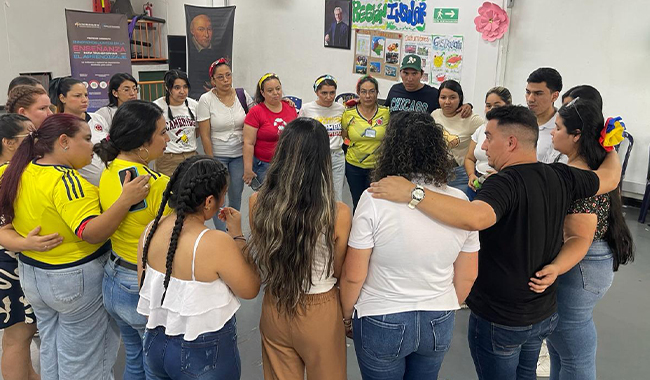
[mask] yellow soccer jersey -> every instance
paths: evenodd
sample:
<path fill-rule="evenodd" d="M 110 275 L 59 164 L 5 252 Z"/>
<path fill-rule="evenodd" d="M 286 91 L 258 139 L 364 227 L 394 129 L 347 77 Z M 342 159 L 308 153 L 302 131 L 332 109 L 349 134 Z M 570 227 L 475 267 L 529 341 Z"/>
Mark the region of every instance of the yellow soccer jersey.
<path fill-rule="evenodd" d="M 15 229 L 20 235 L 25 236 L 37 226 L 41 226 L 40 235 L 58 233 L 63 239 L 63 243 L 47 252 L 24 251 L 22 254 L 38 262 L 53 265 L 60 265 L 69 264 L 85 258 L 96 252 L 103 244 L 91 244 L 80 239 L 77 235 L 80 227 L 87 221 L 101 214 L 99 199 L 99 193 L 97 188 L 79 175 L 77 171 L 67 166 L 38 164 L 34 162 L 27 165 L 22 175 L 16 199 L 14 203 L 15 216 L 12 223 Z"/>
<path fill-rule="evenodd" d="M 384 106 L 379 106 L 374 116 L 369 120 L 365 119 L 359 112 L 356 106 L 345 110 L 342 117 L 342 129 L 347 131 L 347 136 L 350 141 L 350 145 L 347 151 L 346 157 L 346 161 L 352 165 L 366 169 L 371 169 L 375 167 L 376 162 L 376 158 L 375 154 L 385 134 L 386 128 L 389 121 L 389 109 Z"/>
<path fill-rule="evenodd" d="M 127 170 L 135 170 L 138 176 L 145 175 L 152 175 L 149 181 L 150 191 L 146 198 L 138 204 L 133 206 L 116 231 L 111 237 L 112 249 L 123 259 L 132 263 L 137 263 L 137 250 L 139 238 L 147 225 L 154 219 L 159 209 L 164 191 L 169 181 L 169 177 L 157 172 L 142 164 L 119 159 L 115 159 L 103 172 L 100 179 L 99 194 L 102 210 L 106 210 L 120 197 L 122 190 L 122 180 Z M 172 211 L 167 207 L 164 214 L 168 214 Z"/>

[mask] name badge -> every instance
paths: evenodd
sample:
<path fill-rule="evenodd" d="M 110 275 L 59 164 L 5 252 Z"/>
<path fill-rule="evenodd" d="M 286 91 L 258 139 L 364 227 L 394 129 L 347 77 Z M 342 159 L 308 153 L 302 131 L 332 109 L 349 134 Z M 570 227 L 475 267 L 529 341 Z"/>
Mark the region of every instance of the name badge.
<path fill-rule="evenodd" d="M 367 128 L 364 132 L 364 136 L 370 138 L 375 138 L 376 136 L 376 132 L 375 130 L 371 128 Z"/>

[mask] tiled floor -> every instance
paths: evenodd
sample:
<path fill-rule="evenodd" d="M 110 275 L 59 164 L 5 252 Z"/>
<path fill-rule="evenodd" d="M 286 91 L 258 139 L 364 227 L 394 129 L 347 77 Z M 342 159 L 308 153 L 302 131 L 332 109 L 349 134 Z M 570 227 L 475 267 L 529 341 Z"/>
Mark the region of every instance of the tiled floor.
<path fill-rule="evenodd" d="M 650 324 L 647 319 L 650 314 L 650 227 L 637 223 L 638 209 L 626 208 L 626 218 L 635 239 L 637 257 L 635 262 L 622 268 L 616 275 L 613 285 L 595 309 L 594 316 L 598 330 L 598 378 L 606 380 L 621 379 L 639 380 L 650 378 Z M 242 379 L 249 380 L 262 379 L 261 355 L 258 328 L 262 295 L 252 301 L 242 301 L 242 306 L 237 315 L 240 353 L 242 362 Z M 440 374 L 440 379 L 463 380 L 476 378 L 466 339 L 469 310 L 462 310 L 457 313 L 453 344 L 446 357 Z M 352 341 L 348 340 L 348 375 L 350 380 L 361 379 L 357 364 Z M 123 351 L 116 367 L 116 379 L 122 379 L 121 373 L 124 364 Z M 244 226 L 248 225 L 246 204 L 242 212 Z M 248 199 L 249 194 L 247 189 L 243 199 Z M 351 203 L 349 197 L 344 201 Z"/>

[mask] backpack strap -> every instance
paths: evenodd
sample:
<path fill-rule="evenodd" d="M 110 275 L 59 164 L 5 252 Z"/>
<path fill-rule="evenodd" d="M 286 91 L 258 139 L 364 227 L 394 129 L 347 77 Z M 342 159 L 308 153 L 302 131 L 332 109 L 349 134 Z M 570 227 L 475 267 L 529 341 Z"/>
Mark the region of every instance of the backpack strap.
<path fill-rule="evenodd" d="M 235 90 L 238 99 L 246 114 L 249 112 L 249 111 L 246 98 L 245 93 L 243 88 L 236 88 Z"/>

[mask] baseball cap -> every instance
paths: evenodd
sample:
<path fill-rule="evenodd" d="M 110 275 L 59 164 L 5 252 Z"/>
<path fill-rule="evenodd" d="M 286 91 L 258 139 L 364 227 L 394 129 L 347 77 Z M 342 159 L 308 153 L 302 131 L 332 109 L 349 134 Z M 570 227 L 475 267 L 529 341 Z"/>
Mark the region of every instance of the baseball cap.
<path fill-rule="evenodd" d="M 403 70 L 409 68 L 414 69 L 418 71 L 422 71 L 422 65 L 421 58 L 417 55 L 413 54 L 409 54 L 404 57 L 400 70 Z"/>

